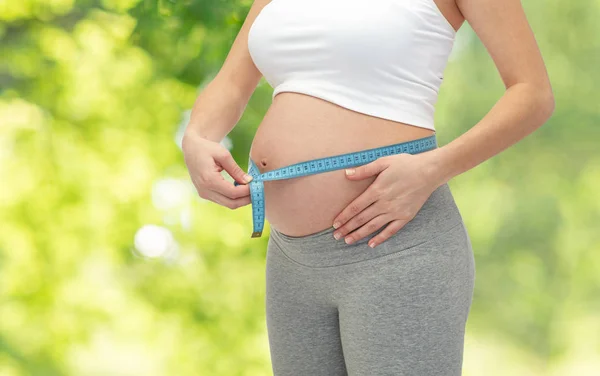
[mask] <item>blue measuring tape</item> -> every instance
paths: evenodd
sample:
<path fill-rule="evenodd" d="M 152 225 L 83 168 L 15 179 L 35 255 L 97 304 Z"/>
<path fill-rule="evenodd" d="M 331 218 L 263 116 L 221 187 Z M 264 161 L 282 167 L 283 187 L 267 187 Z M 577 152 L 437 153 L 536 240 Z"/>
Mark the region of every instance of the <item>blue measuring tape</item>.
<path fill-rule="evenodd" d="M 311 160 L 294 164 L 261 174 L 257 166 L 250 157 L 248 174 L 254 178 L 249 184 L 252 209 L 253 225 L 253 232 L 251 237 L 260 237 L 263 231 L 265 216 L 264 181 L 282 180 L 326 172 L 363 165 L 385 156 L 404 153 L 415 154 L 431 150 L 437 147 L 436 137 L 434 133 L 432 136 L 386 146 Z M 241 185 L 236 180 L 234 186 Z"/>

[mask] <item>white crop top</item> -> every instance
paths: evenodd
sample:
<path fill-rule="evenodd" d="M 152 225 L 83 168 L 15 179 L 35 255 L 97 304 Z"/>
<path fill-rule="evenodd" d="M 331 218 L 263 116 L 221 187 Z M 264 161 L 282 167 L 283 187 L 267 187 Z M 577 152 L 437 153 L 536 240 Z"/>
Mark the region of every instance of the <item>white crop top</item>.
<path fill-rule="evenodd" d="M 280 92 L 297 92 L 320 98 L 354 111 L 434 130 L 434 109 L 446 65 L 454 43 L 456 32 L 441 12 L 433 0 L 271 0 L 259 13 L 250 28 L 248 38 L 248 48 L 255 65 L 274 89 L 273 98 Z"/>

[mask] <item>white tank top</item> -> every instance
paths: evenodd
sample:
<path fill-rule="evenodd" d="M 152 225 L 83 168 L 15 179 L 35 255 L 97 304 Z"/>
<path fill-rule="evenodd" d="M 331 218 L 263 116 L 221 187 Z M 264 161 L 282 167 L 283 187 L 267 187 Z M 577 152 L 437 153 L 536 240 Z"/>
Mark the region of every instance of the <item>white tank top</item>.
<path fill-rule="evenodd" d="M 446 65 L 454 43 L 456 32 L 441 12 L 433 0 L 273 0 L 260 11 L 249 31 L 248 49 L 256 66 L 274 90 L 272 97 L 281 92 L 297 92 L 317 97 L 354 111 L 434 130 L 434 109 Z"/>

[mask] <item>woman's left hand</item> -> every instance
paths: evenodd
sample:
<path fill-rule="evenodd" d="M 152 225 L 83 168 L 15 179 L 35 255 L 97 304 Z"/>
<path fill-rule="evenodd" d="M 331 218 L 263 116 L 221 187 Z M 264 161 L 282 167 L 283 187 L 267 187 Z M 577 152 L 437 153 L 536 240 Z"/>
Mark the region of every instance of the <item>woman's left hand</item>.
<path fill-rule="evenodd" d="M 346 207 L 334 220 L 335 235 L 337 240 L 345 237 L 346 243 L 351 244 L 369 235 L 389 223 L 386 228 L 369 241 L 369 246 L 373 248 L 386 240 L 398 231 L 407 223 L 412 220 L 428 198 L 444 181 L 433 171 L 430 152 L 414 154 L 404 153 L 381 157 L 372 162 L 346 171 L 347 178 L 351 180 L 360 180 L 377 175 L 377 177 L 369 187 Z"/>

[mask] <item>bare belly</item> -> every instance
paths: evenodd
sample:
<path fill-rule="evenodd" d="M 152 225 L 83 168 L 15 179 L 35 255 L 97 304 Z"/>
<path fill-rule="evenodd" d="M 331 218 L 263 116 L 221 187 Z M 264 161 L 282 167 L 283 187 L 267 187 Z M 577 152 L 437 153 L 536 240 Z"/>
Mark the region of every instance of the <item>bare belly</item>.
<path fill-rule="evenodd" d="M 250 156 L 262 173 L 299 162 L 398 143 L 432 135 L 435 131 L 355 112 L 318 98 L 298 93 L 282 92 L 276 96 L 261 123 L 251 145 Z M 347 179 L 343 169 L 306 176 L 283 180 L 265 182 L 265 215 L 271 227 L 289 236 L 303 236 L 315 233 L 332 226 L 333 220 L 346 206 L 367 189 L 376 177 L 355 181 Z"/>

